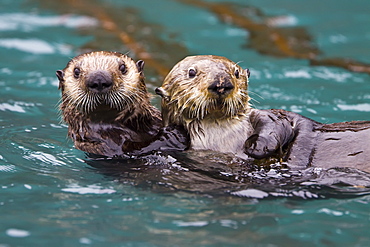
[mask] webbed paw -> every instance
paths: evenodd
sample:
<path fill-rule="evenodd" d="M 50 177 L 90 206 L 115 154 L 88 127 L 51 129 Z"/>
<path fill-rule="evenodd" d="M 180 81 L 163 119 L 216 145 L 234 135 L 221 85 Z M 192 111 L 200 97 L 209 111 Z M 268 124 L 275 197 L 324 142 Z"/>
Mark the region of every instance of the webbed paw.
<path fill-rule="evenodd" d="M 261 136 L 257 134 L 253 134 L 255 135 L 250 136 L 245 143 L 245 153 L 253 158 L 260 159 L 270 157 L 274 155 L 277 151 L 279 148 L 279 144 L 276 139 L 277 138 L 268 138 Z"/>

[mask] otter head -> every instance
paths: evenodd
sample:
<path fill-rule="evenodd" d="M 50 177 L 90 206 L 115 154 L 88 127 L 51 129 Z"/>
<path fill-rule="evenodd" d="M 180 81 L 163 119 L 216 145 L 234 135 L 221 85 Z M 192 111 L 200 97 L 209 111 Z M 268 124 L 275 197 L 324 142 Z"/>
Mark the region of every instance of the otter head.
<path fill-rule="evenodd" d="M 249 108 L 249 97 L 247 91 L 248 87 L 249 69 L 245 70 L 235 63 L 228 59 L 223 57 L 210 55 L 204 55 L 200 56 L 191 56 L 187 57 L 175 65 L 166 77 L 162 86 L 156 89 L 156 93 L 162 96 L 162 113 L 165 126 L 172 123 L 181 124 L 194 120 L 211 120 L 229 119 L 248 112 Z"/>
<path fill-rule="evenodd" d="M 56 74 L 59 80 L 59 87 L 62 92 L 62 99 L 61 108 L 65 117 L 67 113 L 74 114 L 79 113 L 86 116 L 91 115 L 105 117 L 109 115 L 116 117 L 127 109 L 134 108 L 129 106 L 140 104 L 143 100 L 148 101 L 148 95 L 144 81 L 143 70 L 144 62 L 140 60 L 136 63 L 129 57 L 121 53 L 100 51 L 101 52 L 93 52 L 82 54 L 72 59 L 63 70 L 58 70 Z M 93 114 L 97 112 L 102 112 L 105 114 Z"/>

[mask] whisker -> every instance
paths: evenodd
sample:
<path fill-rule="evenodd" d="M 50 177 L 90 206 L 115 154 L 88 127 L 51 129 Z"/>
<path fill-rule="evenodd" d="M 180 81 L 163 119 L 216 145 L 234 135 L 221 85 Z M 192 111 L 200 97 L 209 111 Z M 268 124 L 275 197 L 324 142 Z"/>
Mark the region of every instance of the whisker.
<path fill-rule="evenodd" d="M 249 91 L 249 94 L 252 94 L 262 99 L 264 99 L 262 96 L 257 93 L 253 92 L 254 91 Z"/>

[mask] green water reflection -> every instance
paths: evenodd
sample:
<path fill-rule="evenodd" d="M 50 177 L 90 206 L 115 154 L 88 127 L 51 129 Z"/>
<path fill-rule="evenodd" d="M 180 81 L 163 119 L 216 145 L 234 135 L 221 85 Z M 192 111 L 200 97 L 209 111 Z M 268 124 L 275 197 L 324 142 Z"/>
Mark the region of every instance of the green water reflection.
<path fill-rule="evenodd" d="M 82 5 L 85 1 L 6 0 L 0 4 L 0 174 L 1 178 L 0 197 L 0 246 L 254 246 L 368 246 L 370 242 L 368 231 L 370 224 L 370 175 L 351 171 L 334 170 L 326 172 L 307 170 L 312 175 L 308 182 L 300 180 L 299 174 L 290 174 L 282 179 L 266 171 L 258 178 L 239 167 L 213 161 L 208 163 L 196 156 L 193 163 L 175 163 L 183 157 L 161 155 L 161 160 L 128 160 L 123 163 L 124 167 L 99 167 L 99 162 L 88 163 L 84 153 L 73 148 L 72 142 L 66 138 L 67 126 L 61 122 L 58 111 L 59 92 L 55 71 L 63 68 L 71 57 L 88 50 L 117 50 L 138 58 L 145 54 L 123 42 L 118 33 L 126 32 L 150 55 L 145 70 L 148 87 L 151 92 L 162 83 L 162 67 L 169 68 L 186 55 L 201 54 L 214 54 L 228 57 L 251 71 L 250 93 L 256 108 L 283 108 L 323 122 L 370 120 L 370 93 L 369 74 L 352 72 L 339 67 L 311 66 L 308 59 L 286 57 L 263 54 L 250 43 L 251 33 L 227 19 L 223 20 L 213 11 L 185 1 L 164 0 L 152 1 L 88 1 L 89 5 Z M 226 2 L 255 21 L 288 28 L 301 27 L 311 36 L 311 44 L 321 52 L 320 58 L 349 58 L 364 63 L 369 63 L 369 3 L 364 1 L 292 1 L 235 1 Z M 153 103 L 159 107 L 159 97 L 153 97 Z M 208 1 L 215 4 L 222 1 Z"/>

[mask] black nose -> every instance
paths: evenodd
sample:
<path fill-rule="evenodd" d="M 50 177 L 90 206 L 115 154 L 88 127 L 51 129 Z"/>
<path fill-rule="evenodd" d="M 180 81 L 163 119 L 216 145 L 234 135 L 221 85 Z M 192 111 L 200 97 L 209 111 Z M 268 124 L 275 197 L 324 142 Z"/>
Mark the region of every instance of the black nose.
<path fill-rule="evenodd" d="M 112 88 L 113 83 L 112 81 L 112 77 L 108 72 L 104 71 L 96 71 L 96 72 L 89 74 L 86 81 L 86 85 L 92 92 L 99 93 L 104 93 L 108 91 Z"/>
<path fill-rule="evenodd" d="M 221 96 L 222 95 L 226 95 L 230 93 L 233 90 L 234 86 L 228 79 L 216 79 L 208 88 L 208 89 L 210 92 Z"/>

